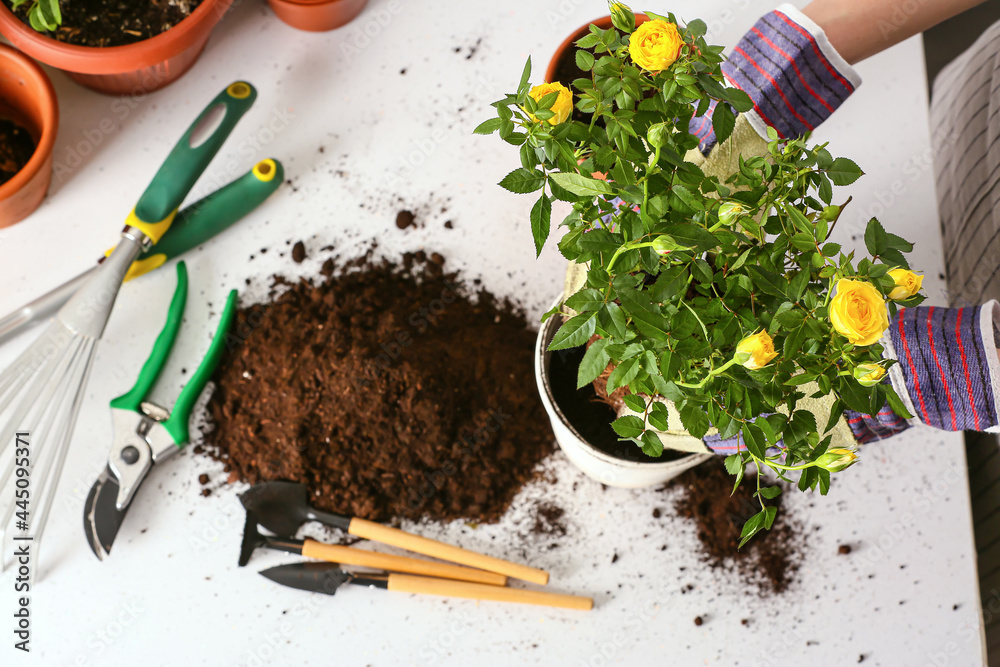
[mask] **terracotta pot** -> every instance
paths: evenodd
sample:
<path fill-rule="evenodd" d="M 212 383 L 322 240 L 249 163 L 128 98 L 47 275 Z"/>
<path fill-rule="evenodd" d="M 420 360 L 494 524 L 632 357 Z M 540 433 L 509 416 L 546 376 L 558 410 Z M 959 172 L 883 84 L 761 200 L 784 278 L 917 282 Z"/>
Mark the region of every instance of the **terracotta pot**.
<path fill-rule="evenodd" d="M 589 26 L 593 24 L 603 29 L 607 29 L 612 27 L 612 20 L 610 15 L 606 15 L 582 25 L 562 42 L 556 50 L 546 69 L 545 81 L 550 83 L 554 80 L 554 76 L 557 64 L 567 51 L 574 48 L 574 43 L 589 32 Z M 644 14 L 635 14 L 636 26 L 648 20 L 648 16 Z"/>
<path fill-rule="evenodd" d="M 0 43 L 0 114 L 28 130 L 36 144 L 35 150 L 27 164 L 7 182 L 0 186 L 0 228 L 13 225 L 31 214 L 42 202 L 49 186 L 52 170 L 52 151 L 58 127 L 58 108 L 56 95 L 50 80 L 37 63 L 11 47 Z"/>
<path fill-rule="evenodd" d="M 268 0 L 270 7 L 279 18 L 288 25 L 301 30 L 318 32 L 336 29 L 350 22 L 362 11 L 367 4 L 368 0 Z"/>
<path fill-rule="evenodd" d="M 204 47 L 212 30 L 231 4 L 233 0 L 203 0 L 193 13 L 168 31 L 134 44 L 110 47 L 88 47 L 63 43 L 39 33 L 19 20 L 4 4 L 0 2 L 0 32 L 23 52 L 42 62 L 65 71 L 72 79 L 96 91 L 111 95 L 142 94 L 162 88 L 177 79 L 194 64 Z"/>

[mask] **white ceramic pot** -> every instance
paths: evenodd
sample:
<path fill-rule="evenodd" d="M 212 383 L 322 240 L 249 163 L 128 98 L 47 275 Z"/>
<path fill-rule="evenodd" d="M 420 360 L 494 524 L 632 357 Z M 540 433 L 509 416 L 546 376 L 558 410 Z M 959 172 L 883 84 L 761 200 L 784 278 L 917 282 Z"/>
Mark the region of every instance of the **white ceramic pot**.
<path fill-rule="evenodd" d="M 713 458 L 712 454 L 688 454 L 674 460 L 662 462 L 637 462 L 620 459 L 604 452 L 586 441 L 569 422 L 556 403 L 549 379 L 551 352 L 546 350 L 562 321 L 556 314 L 543 323 L 537 336 L 534 361 L 536 384 L 553 429 L 558 444 L 573 464 L 590 477 L 608 486 L 627 488 L 638 488 L 661 484 L 675 477 L 684 471 L 708 459 Z M 554 305 L 561 303 L 560 298 Z"/>

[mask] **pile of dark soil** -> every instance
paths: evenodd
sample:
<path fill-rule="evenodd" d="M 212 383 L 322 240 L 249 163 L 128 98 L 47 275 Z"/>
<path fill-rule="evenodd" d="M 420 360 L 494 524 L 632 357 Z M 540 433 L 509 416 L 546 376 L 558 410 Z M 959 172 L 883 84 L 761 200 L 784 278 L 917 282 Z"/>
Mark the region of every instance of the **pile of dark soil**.
<path fill-rule="evenodd" d="M 8 181 L 25 166 L 32 156 L 36 146 L 29 132 L 12 121 L 7 119 L 0 118 L 0 185 Z"/>
<path fill-rule="evenodd" d="M 216 427 L 205 438 L 234 476 L 250 483 L 281 479 L 308 484 L 312 503 L 319 508 L 379 521 L 399 518 L 488 522 L 499 520 L 522 485 L 534 477 L 536 464 L 553 451 L 553 437 L 533 381 L 534 334 L 517 308 L 483 290 L 462 285 L 457 274 L 443 271 L 444 257 L 422 253 L 404 255 L 401 264 L 360 262 L 322 272 L 330 277 L 318 285 L 306 280 L 293 284 L 270 304 L 240 310 L 229 350 L 219 369 L 209 411 Z"/>
<path fill-rule="evenodd" d="M 166 32 L 192 13 L 200 5 L 202 0 L 61 0 L 62 25 L 55 31 L 47 34 L 58 41 L 81 46 L 104 47 L 132 44 Z M 28 2 L 12 12 L 24 23 L 30 26 L 28 11 L 33 3 Z M 11 0 L 4 0 L 8 7 L 12 5 Z"/>
<path fill-rule="evenodd" d="M 772 529 L 757 534 L 741 550 L 737 549 L 743 523 L 760 509 L 759 502 L 752 496 L 756 489 L 754 477 L 745 478 L 735 493 L 731 495 L 734 478 L 728 474 L 720 458 L 710 460 L 686 472 L 668 484 L 664 489 L 677 489 L 681 494 L 676 503 L 678 514 L 695 522 L 704 560 L 714 569 L 735 572 L 748 586 L 757 587 L 762 595 L 783 593 L 794 581 L 800 559 L 802 530 L 781 506 L 782 495 L 767 502 L 779 506 L 778 514 Z"/>

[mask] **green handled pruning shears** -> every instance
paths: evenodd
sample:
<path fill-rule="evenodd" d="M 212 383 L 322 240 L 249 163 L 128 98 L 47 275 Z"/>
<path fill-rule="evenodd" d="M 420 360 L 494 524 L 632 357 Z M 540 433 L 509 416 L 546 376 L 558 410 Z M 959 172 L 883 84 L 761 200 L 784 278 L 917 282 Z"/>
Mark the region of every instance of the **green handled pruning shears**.
<path fill-rule="evenodd" d="M 177 264 L 177 285 L 168 312 L 166 322 L 132 389 L 111 401 L 114 436 L 106 468 L 91 489 L 84 507 L 84 523 L 89 542 L 95 554 L 102 560 L 109 552 L 127 510 L 137 490 L 153 467 L 176 453 L 189 442 L 188 422 L 194 405 L 215 370 L 224 350 L 227 335 L 235 317 L 237 294 L 235 290 L 230 292 L 217 329 L 206 355 L 184 388 L 170 411 L 146 400 L 168 357 L 181 325 L 187 294 L 188 281 L 186 267 L 183 261 Z"/>

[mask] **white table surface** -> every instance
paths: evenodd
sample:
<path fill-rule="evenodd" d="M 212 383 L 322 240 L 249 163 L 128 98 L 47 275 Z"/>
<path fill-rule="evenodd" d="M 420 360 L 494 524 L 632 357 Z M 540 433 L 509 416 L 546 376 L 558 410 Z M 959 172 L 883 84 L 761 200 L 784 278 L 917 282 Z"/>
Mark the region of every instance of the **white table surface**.
<path fill-rule="evenodd" d="M 662 491 L 601 490 L 557 454 L 547 463 L 559 481 L 527 489 L 501 524 L 471 529 L 460 524 L 426 529 L 428 533 L 500 555 L 510 554 L 552 571 L 552 590 L 594 594 L 597 608 L 589 613 L 416 597 L 352 588 L 330 598 L 277 587 L 254 572 L 295 557 L 259 552 L 248 569 L 236 568 L 243 516 L 218 464 L 187 451 L 156 471 L 131 508 L 108 562 L 95 560 L 80 528 L 82 501 L 105 460 L 112 432 L 106 402 L 131 385 L 159 327 L 175 282 L 168 269 L 123 288 L 99 353 L 42 551 L 41 580 L 33 596 L 33 652 L 28 656 L 11 649 L 14 594 L 9 573 L 0 582 L 0 664 L 65 665 L 370 665 L 719 665 L 854 664 L 862 654 L 866 665 L 982 665 L 981 624 L 964 453 L 960 436 L 919 429 L 865 449 L 863 463 L 838 477 L 828 498 L 790 495 L 792 509 L 810 530 L 798 584 L 782 596 L 764 599 L 699 564 L 693 526 L 675 517 Z M 181 386 L 180 368 L 201 357 L 226 291 L 252 277 L 248 298 L 261 298 L 270 273 L 316 274 L 327 243 L 349 257 L 374 238 L 387 255 L 423 247 L 444 253 L 449 263 L 494 292 L 516 298 L 536 317 L 560 287 L 562 264 L 551 246 L 535 261 L 527 221 L 531 198 L 507 194 L 494 184 L 518 162 L 512 147 L 470 133 L 489 114 L 487 104 L 514 87 L 525 57 L 533 54 L 539 75 L 560 40 L 580 24 L 605 12 L 599 0 L 509 0 L 505 3 L 374 0 L 354 24 L 333 33 L 307 35 L 281 24 L 260 0 L 236 6 L 217 29 L 198 64 L 175 85 L 140 100 L 118 101 L 83 89 L 50 69 L 62 106 L 55 160 L 69 167 L 55 182 L 45 203 L 28 221 L 0 232 L 0 311 L 6 312 L 84 269 L 115 239 L 122 221 L 169 148 L 202 106 L 231 79 L 246 78 L 259 88 L 259 97 L 194 194 L 203 194 L 268 155 L 282 159 L 294 187 L 286 187 L 232 231 L 190 254 L 191 291 L 184 330 L 154 397 L 170 404 Z M 918 242 L 913 264 L 927 272 L 926 289 L 942 304 L 941 257 L 931 169 L 922 51 L 917 38 L 859 66 L 865 84 L 817 134 L 838 155 L 853 156 L 868 175 L 846 191 L 856 198 L 837 232 L 845 243 L 876 213 L 888 228 Z M 679 0 L 650 8 L 706 19 L 717 43 L 733 43 L 771 4 L 763 0 Z M 569 534 L 551 551 L 519 525 L 542 496 L 566 508 Z M 284 242 L 305 239 L 311 257 L 299 267 L 289 262 Z M 416 211 L 424 227 L 401 233 L 393 222 L 403 206 Z M 197 476 L 210 473 L 214 495 L 202 498 Z M 0 349 L 0 363 L 7 363 L 24 340 Z M 855 545 L 849 557 L 836 555 L 840 543 Z"/>

